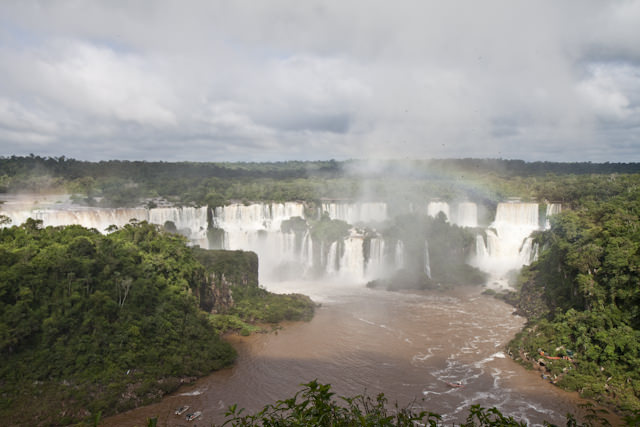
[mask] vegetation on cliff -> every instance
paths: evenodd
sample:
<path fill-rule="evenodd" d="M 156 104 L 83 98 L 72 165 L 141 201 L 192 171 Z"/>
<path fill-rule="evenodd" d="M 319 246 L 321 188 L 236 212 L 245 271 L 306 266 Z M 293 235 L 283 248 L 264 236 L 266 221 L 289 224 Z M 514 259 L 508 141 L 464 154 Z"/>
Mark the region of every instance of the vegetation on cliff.
<path fill-rule="evenodd" d="M 536 240 L 542 249 L 538 261 L 522 272 L 520 293 L 514 297 L 521 312 L 529 317 L 529 326 L 509 345 L 513 354 L 545 368 L 550 379 L 563 387 L 614 405 L 625 410 L 640 410 L 640 188 L 637 175 L 634 183 L 623 191 L 573 200 L 574 210 L 566 211 L 552 219 L 551 229 L 538 235 Z"/>
<path fill-rule="evenodd" d="M 183 237 L 165 232 L 146 222 L 132 223 L 107 235 L 78 226 L 43 228 L 41 222 L 31 219 L 21 226 L 0 229 L 0 387 L 0 418 L 34 424 L 68 424 L 98 413 L 114 413 L 153 401 L 183 383 L 232 363 L 236 352 L 219 336 L 226 328 L 247 327 L 240 319 L 272 321 L 309 316 L 314 304 L 305 300 L 301 312 L 268 313 L 263 319 L 241 310 L 245 305 L 278 304 L 288 307 L 289 303 L 260 289 L 257 282 L 257 258 L 255 254 L 196 251 L 188 247 Z M 237 290 L 232 299 L 225 285 Z M 201 263 L 216 256 L 218 263 Z M 224 285 L 215 279 L 226 276 Z M 209 311 L 227 314 L 212 315 Z"/>
<path fill-rule="evenodd" d="M 223 312 L 228 315 L 237 317 L 246 323 L 278 323 L 284 321 L 310 320 L 314 313 L 315 305 L 309 297 L 299 294 L 273 294 L 258 286 L 258 257 L 254 252 L 211 250 L 206 250 L 195 248 L 194 253 L 196 257 L 208 271 L 212 271 L 214 283 L 229 287 L 234 302 Z M 250 328 L 244 325 L 239 332 L 246 334 Z"/>

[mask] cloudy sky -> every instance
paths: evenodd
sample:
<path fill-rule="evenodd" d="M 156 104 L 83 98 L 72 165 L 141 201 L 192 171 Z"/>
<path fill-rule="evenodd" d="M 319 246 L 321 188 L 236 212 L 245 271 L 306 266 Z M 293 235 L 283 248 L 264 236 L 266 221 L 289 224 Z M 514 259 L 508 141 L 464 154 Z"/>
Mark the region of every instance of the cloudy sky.
<path fill-rule="evenodd" d="M 110 159 L 225 161 L 256 161 L 367 158 L 437 158 L 482 157 L 561 161 L 640 161 L 640 1 L 494 1 L 246 0 L 53 1 L 1 0 L 0 9 L 0 156 L 33 154 L 91 160 Z"/>

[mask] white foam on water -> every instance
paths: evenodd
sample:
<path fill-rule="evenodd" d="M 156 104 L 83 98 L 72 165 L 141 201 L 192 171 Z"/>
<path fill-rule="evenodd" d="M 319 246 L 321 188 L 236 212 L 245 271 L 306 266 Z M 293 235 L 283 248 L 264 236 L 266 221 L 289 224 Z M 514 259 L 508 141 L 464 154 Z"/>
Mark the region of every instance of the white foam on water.
<path fill-rule="evenodd" d="M 180 393 L 179 396 L 197 396 L 203 394 L 206 389 L 204 390 L 198 390 L 190 392 Z"/>
<path fill-rule="evenodd" d="M 477 368 L 481 368 L 488 363 L 498 358 L 501 359 L 507 358 L 503 352 L 498 352 L 475 363 L 473 365 Z"/>
<path fill-rule="evenodd" d="M 373 322 L 363 318 L 358 317 L 357 320 L 358 318 L 358 320 L 373 326 L 378 326 L 377 324 Z"/>

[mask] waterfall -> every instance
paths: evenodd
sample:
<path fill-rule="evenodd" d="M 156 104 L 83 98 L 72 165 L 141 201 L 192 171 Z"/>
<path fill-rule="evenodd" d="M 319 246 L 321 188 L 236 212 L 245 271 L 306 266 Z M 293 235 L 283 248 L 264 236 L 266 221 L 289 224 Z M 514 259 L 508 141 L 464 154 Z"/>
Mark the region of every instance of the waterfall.
<path fill-rule="evenodd" d="M 480 235 L 476 242 L 476 257 L 471 263 L 490 275 L 490 285 L 494 287 L 508 287 L 508 273 L 532 262 L 536 255 L 530 235 L 539 228 L 538 215 L 538 205 L 534 203 L 498 203 L 495 220 L 486 232 L 486 247 Z"/>
<path fill-rule="evenodd" d="M 364 280 L 365 265 L 364 264 L 363 241 L 363 236 L 353 233 L 348 238 L 344 240 L 344 250 L 339 263 L 339 271 L 340 276 L 349 279 L 360 282 Z"/>
<path fill-rule="evenodd" d="M 457 210 L 454 223 L 457 225 L 464 227 L 478 227 L 478 213 L 477 204 L 470 202 L 462 202 L 457 205 Z"/>
<path fill-rule="evenodd" d="M 189 239 L 192 244 L 197 244 L 208 248 L 207 235 L 207 208 L 180 207 L 147 209 L 143 208 L 104 208 L 67 206 L 59 209 L 52 208 L 21 210 L 9 210 L 2 212 L 12 220 L 11 225 L 19 225 L 25 222 L 27 218 L 42 220 L 44 226 L 80 225 L 87 228 L 93 228 L 104 234 L 110 226 L 123 227 L 133 219 L 140 221 L 145 221 L 162 226 L 168 221 L 173 222 L 179 232 Z"/>
<path fill-rule="evenodd" d="M 207 232 L 208 225 L 207 220 L 207 207 L 194 208 L 192 207 L 172 207 L 168 208 L 156 208 L 150 209 L 148 213 L 149 217 L 149 222 L 155 224 L 163 226 L 168 220 L 174 223 L 179 233 L 189 238 L 192 242 L 204 247 L 208 247 Z"/>
<path fill-rule="evenodd" d="M 428 241 L 425 240 L 425 273 L 430 280 L 431 278 L 431 271 L 429 253 L 429 248 Z"/>
<path fill-rule="evenodd" d="M 135 219 L 139 221 L 148 221 L 148 210 L 141 208 L 135 208 L 131 209 L 125 208 L 112 209 L 108 208 L 86 208 L 64 209 L 48 209 L 18 210 L 9 210 L 1 212 L 12 220 L 11 225 L 22 225 L 29 217 L 38 220 L 42 220 L 44 226 L 80 225 L 87 228 L 93 228 L 103 233 L 112 225 L 121 227 L 129 223 L 131 219 Z"/>
<path fill-rule="evenodd" d="M 551 204 L 547 204 L 546 208 L 545 219 L 545 229 L 549 229 L 550 227 L 550 217 L 554 215 L 559 214 L 561 211 L 561 204 L 553 203 L 549 203 Z"/>
<path fill-rule="evenodd" d="M 404 246 L 402 241 L 400 240 L 396 241 L 394 256 L 394 261 L 396 268 L 400 269 L 404 267 Z"/>
<path fill-rule="evenodd" d="M 338 247 L 338 242 L 332 242 L 329 248 L 329 253 L 328 251 L 327 257 L 326 272 L 329 274 L 336 274 L 339 270 Z"/>
<path fill-rule="evenodd" d="M 314 260 L 313 245 L 309 230 L 304 235 L 302 240 L 300 256 L 301 263 L 303 264 L 305 269 L 305 273 L 307 273 L 312 269 Z"/>
<path fill-rule="evenodd" d="M 528 265 L 536 259 L 537 255 L 537 245 L 534 244 L 533 238 L 527 237 L 523 242 L 521 247 L 519 253 L 520 260 L 522 264 L 520 265 Z"/>
<path fill-rule="evenodd" d="M 487 245 L 482 235 L 477 235 L 476 238 L 476 251 L 477 257 L 482 259 L 488 257 Z"/>
<path fill-rule="evenodd" d="M 365 268 L 365 276 L 369 279 L 375 279 L 384 275 L 385 261 L 385 241 L 381 238 L 371 238 L 369 246 L 368 261 Z"/>
<path fill-rule="evenodd" d="M 433 201 L 428 203 L 427 212 L 428 215 L 435 218 L 440 212 L 444 213 L 448 221 L 450 218 L 450 208 L 448 203 L 444 202 L 437 202 Z"/>
<path fill-rule="evenodd" d="M 493 226 L 495 227 L 504 226 L 513 226 L 537 229 L 538 227 L 538 203 L 518 203 L 510 202 L 508 203 L 499 203 L 497 207 L 496 216 Z"/>
<path fill-rule="evenodd" d="M 296 237 L 294 233 L 281 233 L 281 222 L 293 216 L 304 216 L 304 206 L 300 203 L 254 204 L 246 206 L 237 204 L 216 208 L 213 220 L 216 227 L 224 230 L 224 249 L 253 251 L 258 254 L 260 261 L 259 265 L 261 278 L 270 279 L 274 268 L 281 264 L 291 262 L 300 263 L 312 250 L 308 241 L 306 247 L 306 255 L 301 253 L 305 237 L 300 245 L 296 245 Z"/>
<path fill-rule="evenodd" d="M 387 205 L 381 202 L 363 202 L 361 203 L 323 203 L 321 209 L 328 214 L 331 219 L 336 219 L 344 221 L 350 224 L 364 223 L 381 222 L 388 218 Z"/>

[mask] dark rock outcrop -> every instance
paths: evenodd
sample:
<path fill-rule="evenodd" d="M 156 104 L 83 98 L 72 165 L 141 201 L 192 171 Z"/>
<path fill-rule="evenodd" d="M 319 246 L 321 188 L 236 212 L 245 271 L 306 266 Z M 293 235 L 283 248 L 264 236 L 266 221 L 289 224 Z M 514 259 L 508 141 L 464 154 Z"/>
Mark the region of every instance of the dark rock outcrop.
<path fill-rule="evenodd" d="M 205 269 L 198 280 L 200 284 L 197 289 L 197 296 L 201 309 L 213 313 L 223 313 L 229 310 L 234 304 L 232 293 L 232 287 L 258 287 L 258 258 L 255 253 L 243 251 L 207 250 L 194 248 L 194 256 L 201 262 Z"/>

